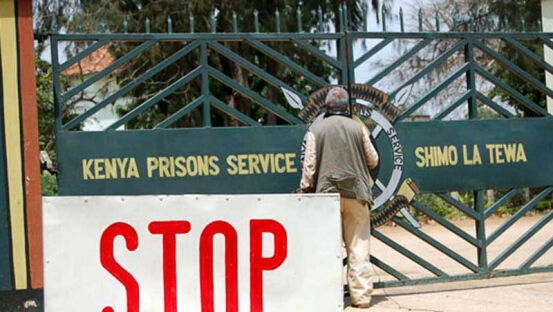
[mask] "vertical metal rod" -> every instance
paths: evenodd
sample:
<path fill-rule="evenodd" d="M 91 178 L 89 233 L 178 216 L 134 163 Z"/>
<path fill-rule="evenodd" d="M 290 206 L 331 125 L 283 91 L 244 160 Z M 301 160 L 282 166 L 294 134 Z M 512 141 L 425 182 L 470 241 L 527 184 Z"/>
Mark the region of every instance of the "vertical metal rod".
<path fill-rule="evenodd" d="M 348 31 L 350 27 L 349 22 L 349 15 L 348 8 L 346 4 L 347 3 L 343 3 L 343 9 L 342 13 L 344 17 L 343 16 L 344 22 L 344 30 L 347 31 Z"/>
<path fill-rule="evenodd" d="M 437 11 L 435 17 L 436 28 L 436 32 L 440 32 L 440 23 L 439 14 Z"/>
<path fill-rule="evenodd" d="M 105 33 L 106 31 L 107 25 L 106 27 L 106 23 L 107 22 L 103 21 L 100 23 L 101 33 Z"/>
<path fill-rule="evenodd" d="M 195 29 L 194 21 L 194 17 L 191 12 L 189 15 L 189 19 L 190 33 L 194 33 L 194 27 Z"/>
<path fill-rule="evenodd" d="M 210 103 L 208 99 L 209 93 L 209 85 L 208 62 L 208 55 L 207 44 L 204 40 L 201 44 L 200 53 L 200 63 L 202 70 L 202 95 L 204 99 L 203 108 L 203 127 L 211 127 L 211 112 Z"/>
<path fill-rule="evenodd" d="M 56 18 L 53 18 L 51 23 L 50 26 L 50 31 L 53 33 L 57 33 L 57 25 Z"/>
<path fill-rule="evenodd" d="M 281 32 L 280 21 L 280 13 L 278 9 L 278 7 L 275 12 L 276 28 L 276 32 L 279 33 Z"/>
<path fill-rule="evenodd" d="M 233 11 L 232 14 L 233 31 L 234 33 L 238 33 L 238 26 L 237 19 L 237 15 L 235 11 Z"/>
<path fill-rule="evenodd" d="M 400 26 L 401 32 L 404 32 L 404 23 L 403 10 L 400 6 L 399 14 L 400 22 Z"/>
<path fill-rule="evenodd" d="M 526 24 L 524 18 L 521 18 L 521 30 L 522 32 L 526 32 Z"/>
<path fill-rule="evenodd" d="M 322 9 L 320 5 L 319 5 L 317 10 L 318 20 L 318 31 L 320 32 L 324 32 L 323 15 Z"/>
<path fill-rule="evenodd" d="M 301 5 L 301 1 L 298 6 L 296 11 L 297 15 L 298 32 L 303 32 L 302 23 L 302 18 Z"/>
<path fill-rule="evenodd" d="M 253 13 L 254 17 L 254 23 L 255 29 L 255 33 L 259 33 L 259 20 L 258 15 L 259 13 L 257 9 L 255 9 Z"/>
<path fill-rule="evenodd" d="M 366 2 L 364 2 L 362 7 L 363 21 L 363 28 L 365 32 L 368 32 L 368 6 Z"/>
<path fill-rule="evenodd" d="M 485 219 L 484 191 L 478 190 L 473 192 L 474 202 L 475 206 L 474 209 L 476 210 L 478 217 L 475 222 L 476 230 L 476 236 L 477 240 L 481 243 L 481 246 L 477 248 L 477 255 L 479 267 L 484 271 L 488 271 L 487 246 L 486 242 Z"/>
<path fill-rule="evenodd" d="M 213 12 L 211 16 L 211 31 L 212 33 L 216 33 L 216 30 L 217 18 L 215 14 L 215 12 Z"/>
<path fill-rule="evenodd" d="M 386 13 L 384 8 L 383 7 L 381 12 L 382 22 L 382 28 L 383 32 L 386 32 L 387 31 L 386 18 Z"/>
<path fill-rule="evenodd" d="M 167 31 L 168 33 L 172 33 L 173 32 L 172 27 L 172 20 L 170 16 L 168 16 L 167 19 Z"/>
<path fill-rule="evenodd" d="M 148 18 L 146 18 L 145 23 L 145 29 L 146 33 L 150 33 L 150 19 Z"/>
<path fill-rule="evenodd" d="M 128 21 L 126 17 L 123 23 L 123 29 L 125 34 L 129 33 L 128 32 Z"/>
<path fill-rule="evenodd" d="M 345 56 L 347 75 L 347 88 L 349 103 L 349 115 L 352 119 L 353 115 L 353 102 L 351 90 L 352 79 L 352 73 L 353 69 L 351 67 L 352 63 L 350 47 L 350 39 L 349 35 L 347 31 L 344 32 Z"/>
<path fill-rule="evenodd" d="M 344 23 L 343 10 L 342 5 L 340 5 L 338 10 L 339 14 L 339 19 L 340 31 L 345 31 Z"/>
<path fill-rule="evenodd" d="M 423 30 L 423 12 L 421 8 L 420 7 L 418 14 L 419 31 L 420 32 L 424 31 Z"/>
<path fill-rule="evenodd" d="M 55 35 L 51 35 L 50 38 L 52 64 L 53 76 L 53 90 L 55 126 L 58 131 L 62 129 L 62 116 L 63 106 L 61 94 L 60 78 L 59 67 L 58 42 Z"/>
<path fill-rule="evenodd" d="M 474 67 L 474 45 L 471 39 L 465 46 L 464 55 L 465 53 L 465 61 L 468 63 L 470 67 L 466 75 L 467 85 L 467 89 L 472 93 L 468 100 L 468 107 L 469 119 L 478 119 L 478 111 L 477 100 L 475 95 L 476 89 L 476 85 Z"/>

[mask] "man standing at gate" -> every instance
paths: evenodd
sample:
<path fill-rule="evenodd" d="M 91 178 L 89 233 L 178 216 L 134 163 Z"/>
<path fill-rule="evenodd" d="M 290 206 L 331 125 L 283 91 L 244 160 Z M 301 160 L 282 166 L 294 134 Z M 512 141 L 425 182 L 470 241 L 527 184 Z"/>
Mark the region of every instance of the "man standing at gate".
<path fill-rule="evenodd" d="M 348 259 L 348 267 L 347 280 L 353 306 L 361 308 L 369 308 L 373 287 L 373 271 L 370 262 L 370 231 L 369 206 L 372 202 L 372 194 L 371 190 L 373 182 L 368 171 L 378 165 L 378 155 L 371 141 L 367 129 L 360 123 L 348 117 L 349 98 L 347 92 L 342 88 L 336 87 L 329 91 L 326 98 L 326 113 L 324 119 L 313 124 L 307 134 L 306 147 L 302 177 L 300 184 L 301 190 L 305 192 L 340 193 L 340 200 L 342 223 L 342 231 Z"/>

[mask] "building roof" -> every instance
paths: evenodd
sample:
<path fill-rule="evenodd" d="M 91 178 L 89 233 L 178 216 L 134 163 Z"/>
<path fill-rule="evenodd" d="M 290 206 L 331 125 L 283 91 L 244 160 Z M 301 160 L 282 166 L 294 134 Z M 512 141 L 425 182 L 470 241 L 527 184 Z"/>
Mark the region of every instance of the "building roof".
<path fill-rule="evenodd" d="M 81 68 L 83 75 L 92 74 L 96 73 L 102 70 L 111 64 L 115 61 L 115 57 L 109 52 L 108 47 L 103 46 L 78 62 L 72 65 L 61 73 L 61 75 L 66 76 L 72 76 L 81 74 Z"/>

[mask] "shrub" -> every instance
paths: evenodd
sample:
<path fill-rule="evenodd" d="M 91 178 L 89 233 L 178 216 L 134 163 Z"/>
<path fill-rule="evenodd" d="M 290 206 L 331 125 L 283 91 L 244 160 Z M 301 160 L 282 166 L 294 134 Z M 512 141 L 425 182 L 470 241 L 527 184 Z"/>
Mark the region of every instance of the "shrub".
<path fill-rule="evenodd" d="M 42 194 L 44 196 L 57 196 L 58 194 L 58 185 L 56 176 L 55 176 L 48 174 L 44 174 L 41 176 Z"/>

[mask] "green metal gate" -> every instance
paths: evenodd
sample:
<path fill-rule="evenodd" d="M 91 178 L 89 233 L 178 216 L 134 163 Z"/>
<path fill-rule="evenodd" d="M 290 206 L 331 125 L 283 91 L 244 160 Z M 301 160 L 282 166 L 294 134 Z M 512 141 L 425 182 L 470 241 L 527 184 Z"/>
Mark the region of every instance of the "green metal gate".
<path fill-rule="evenodd" d="M 302 31 L 301 14 L 298 18 L 298 32 L 281 33 L 278 16 L 274 32 L 260 32 L 257 17 L 252 18 L 255 32 L 240 33 L 234 23 L 232 33 L 216 33 L 217 21 L 211 18 L 211 33 L 195 33 L 193 18 L 186 32 L 175 32 L 169 19 L 165 33 L 151 33 L 149 20 L 139 32 L 129 32 L 127 20 L 115 28 L 121 32 L 108 32 L 104 24 L 98 33 L 50 34 L 54 75 L 57 137 L 61 190 L 62 195 L 109 194 L 244 192 L 287 192 L 298 182 L 300 170 L 291 166 L 287 176 L 280 176 L 273 170 L 264 180 L 249 176 L 228 176 L 220 183 L 209 175 L 209 168 L 200 180 L 184 181 L 159 175 L 144 181 L 144 171 L 153 174 L 140 164 L 135 165 L 141 177 L 116 175 L 109 181 L 107 163 L 118 157 L 146 159 L 153 153 L 158 161 L 176 161 L 180 150 L 218 158 L 228 157 L 216 148 L 235 151 L 238 156 L 248 152 L 236 144 L 250 140 L 260 146 L 259 153 L 283 150 L 282 159 L 298 165 L 299 155 L 291 153 L 298 149 L 306 126 L 305 119 L 299 118 L 300 111 L 287 106 L 283 95 L 274 95 L 280 87 L 293 94 L 310 109 L 317 106 L 310 94 L 319 89 L 338 84 L 351 87 L 378 86 L 384 93 L 369 88 L 355 96 L 360 99 L 366 94 L 371 112 L 394 117 L 384 123 L 392 123 L 405 143 L 402 149 L 411 151 L 410 141 L 423 142 L 436 132 L 472 129 L 469 135 L 459 137 L 467 140 L 508 129 L 509 135 L 529 126 L 536 128 L 526 134 L 537 140 L 553 127 L 551 116 L 544 108 L 492 72 L 482 60 L 487 60 L 510 71 L 547 97 L 553 97 L 553 91 L 539 79 L 515 64 L 511 55 L 502 55 L 497 48 L 498 44 L 507 45 L 545 71 L 553 74 L 553 67 L 525 45 L 529 41 L 542 43 L 548 48 L 553 48 L 552 33 L 538 32 L 442 32 L 438 30 L 406 32 L 401 19 L 401 31 L 387 32 L 385 22 L 383 32 L 322 32 L 317 29 Z M 425 255 L 416 254 L 402 242 L 392 240 L 376 228 L 372 236 L 393 250 L 428 271 L 428 276 L 412 277 L 380 259 L 379 253 L 373 255 L 372 262 L 394 279 L 377 283 L 378 287 L 445 281 L 485 278 L 553 270 L 553 264 L 533 266 L 553 245 L 553 237 L 549 238 L 522 263 L 514 268 L 501 268 L 501 264 L 541 229 L 548 225 L 553 217 L 553 210 L 547 213 L 499 255 L 490 256 L 487 248 L 517 221 L 553 192 L 553 182 L 548 177 L 513 180 L 491 173 L 472 182 L 459 178 L 460 188 L 440 187 L 462 171 L 433 171 L 442 181 L 415 180 L 425 194 L 416 196 L 410 207 L 417 215 L 431 218 L 474 249 L 475 261 L 468 259 L 400 216 L 393 219 L 398 226 L 460 265 L 466 273 L 445 272 L 439 265 L 425 260 Z M 80 127 L 101 110 L 147 84 L 159 73 L 169 69 L 184 59 L 192 68 L 186 75 L 176 77 L 98 132 L 79 132 Z M 131 80 L 107 94 L 92 106 L 79 110 L 67 110 L 73 100 L 102 79 L 124 73 L 128 64 L 150 49 L 162 52 L 165 45 L 179 48 L 156 64 L 150 64 Z M 153 109 L 168 96 L 182 91 L 182 87 L 195 97 L 153 123 L 150 129 L 132 130 L 132 121 Z M 120 54 L 109 64 L 74 83 L 67 82 L 63 73 L 94 53 L 108 47 Z M 403 52 L 365 82 L 356 79 L 363 65 L 388 47 L 401 40 L 408 41 Z M 486 227 L 486 221 L 508 202 L 520 194 L 525 186 L 537 187 L 537 193 L 493 232 Z M 391 89 L 385 79 L 404 69 L 407 62 L 437 44 L 447 47 L 418 70 L 414 70 Z M 423 94 L 403 101 L 402 94 L 452 59 L 458 60 L 460 54 L 462 61 Z M 475 235 L 468 233 L 437 213 L 435 207 L 427 206 L 421 196 L 457 210 L 474 223 Z M 420 117 L 419 111 L 439 100 L 439 94 L 455 84 L 462 86 L 455 97 L 427 122 L 409 122 Z M 480 90 L 481 80 L 501 91 L 503 95 L 541 119 L 525 120 L 489 96 L 489 90 Z M 465 110 L 460 119 L 479 119 L 482 112 L 492 112 L 506 121 L 447 121 L 457 109 Z M 223 66 L 223 59 L 248 73 L 248 82 L 235 80 L 232 70 Z M 255 110 L 248 111 L 231 104 L 236 94 L 248 99 Z M 493 203 L 485 204 L 485 191 L 489 188 L 501 188 L 501 197 Z M 534 144 L 535 152 L 526 147 L 527 154 L 553 151 L 551 139 L 545 138 L 544 145 Z M 394 162 L 380 168 L 379 175 L 388 175 L 381 181 L 394 180 Z M 377 138 L 383 126 L 372 125 L 377 145 L 390 139 L 396 132 Z M 535 163 L 531 175 L 548 174 L 550 164 Z M 79 51 L 67 59 L 60 57 L 60 49 L 69 46 L 77 47 Z M 408 173 L 418 171 L 413 160 L 405 158 Z M 359 54 L 358 44 L 378 41 Z M 239 55 L 237 45 L 246 45 L 251 54 Z M 450 194 L 460 190 L 469 200 L 461 201 Z M 293 46 L 297 51 L 292 55 L 285 55 L 283 45 Z M 383 182 L 374 189 L 379 194 L 386 192 L 387 185 Z M 202 123 L 183 122 L 192 113 Z M 343 29 L 347 29 L 348 21 L 344 13 L 340 21 Z M 393 151 L 382 151 L 384 158 L 395 158 Z M 275 115 L 276 121 L 268 127 L 266 117 Z"/>

